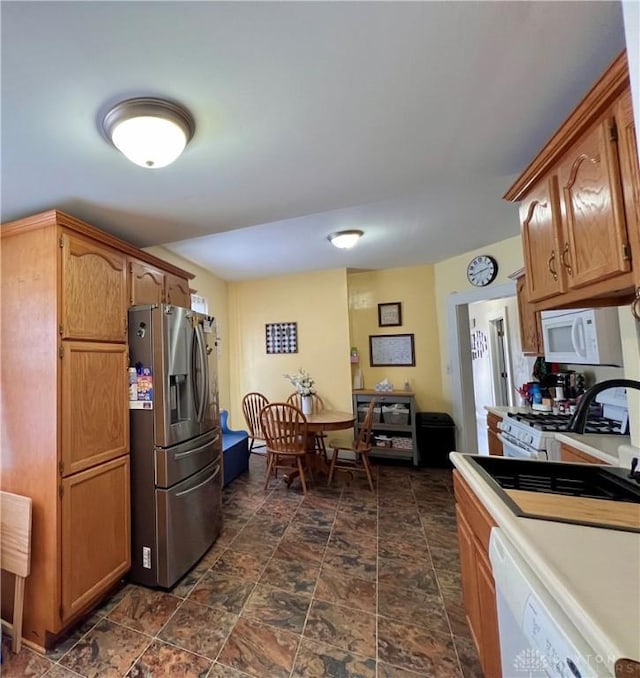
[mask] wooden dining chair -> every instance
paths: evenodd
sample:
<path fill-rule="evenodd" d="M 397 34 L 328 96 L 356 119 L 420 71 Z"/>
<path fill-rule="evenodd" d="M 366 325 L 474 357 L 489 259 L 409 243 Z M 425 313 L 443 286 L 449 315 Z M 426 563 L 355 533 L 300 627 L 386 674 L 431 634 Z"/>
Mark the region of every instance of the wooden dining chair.
<path fill-rule="evenodd" d="M 258 392 L 250 392 L 243 397 L 242 404 L 243 413 L 249 433 L 250 442 L 248 451 L 252 454 L 254 445 L 258 441 L 261 448 L 265 443 L 265 437 L 262 428 L 260 416 L 262 410 L 269 402 L 266 396 Z"/>
<path fill-rule="evenodd" d="M 307 421 L 305 415 L 297 408 L 287 403 L 273 403 L 264 407 L 261 413 L 261 428 L 265 436 L 267 452 L 267 469 L 264 489 L 266 490 L 272 473 L 276 476 L 278 468 L 296 468 L 299 473 L 303 494 L 307 493 L 305 474 L 306 458 Z"/>
<path fill-rule="evenodd" d="M 374 491 L 371 469 L 369 459 L 369 455 L 372 445 L 371 441 L 372 437 L 373 413 L 376 400 L 372 399 L 369 404 L 366 414 L 357 438 L 351 444 L 343 444 L 339 442 L 330 442 L 333 452 L 329 473 L 328 484 L 331 484 L 336 469 L 350 471 L 364 471 L 367 476 L 369 485 L 372 492 Z M 340 459 L 338 454 L 342 451 L 355 455 L 355 459 Z"/>
<path fill-rule="evenodd" d="M 14 575 L 13 614 L 12 623 L 2 619 L 2 625 L 7 627 L 12 637 L 12 649 L 14 653 L 19 653 L 21 646 L 25 579 L 30 573 L 31 538 L 32 520 L 32 502 L 30 498 L 3 491 L 0 494 L 0 568 Z"/>
<path fill-rule="evenodd" d="M 314 434 L 314 446 L 317 452 L 323 456 L 325 462 L 328 463 L 328 459 L 325 442 L 326 434 L 322 432 L 319 432 Z M 312 413 L 318 413 L 325 409 L 324 403 L 321 397 L 316 394 L 311 394 L 312 406 Z M 298 392 L 294 392 L 287 398 L 287 403 L 293 405 L 302 411 L 302 397 Z"/>

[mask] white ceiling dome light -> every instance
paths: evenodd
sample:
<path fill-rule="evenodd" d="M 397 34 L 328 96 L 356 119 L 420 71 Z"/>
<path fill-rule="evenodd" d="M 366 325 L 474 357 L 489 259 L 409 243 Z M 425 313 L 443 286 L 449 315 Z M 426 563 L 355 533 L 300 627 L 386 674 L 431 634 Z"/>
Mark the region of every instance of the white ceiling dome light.
<path fill-rule="evenodd" d="M 335 247 L 343 249 L 349 249 L 355 246 L 358 241 L 364 234 L 362 230 L 346 230 L 335 232 L 329 235 L 328 239 Z"/>
<path fill-rule="evenodd" d="M 166 100 L 154 98 L 135 98 L 120 102 L 108 111 L 103 120 L 103 129 L 108 139 L 132 162 L 142 167 L 155 169 L 167 166 L 177 159 L 193 136 L 195 129 L 194 119 L 187 109 L 175 103 Z"/>

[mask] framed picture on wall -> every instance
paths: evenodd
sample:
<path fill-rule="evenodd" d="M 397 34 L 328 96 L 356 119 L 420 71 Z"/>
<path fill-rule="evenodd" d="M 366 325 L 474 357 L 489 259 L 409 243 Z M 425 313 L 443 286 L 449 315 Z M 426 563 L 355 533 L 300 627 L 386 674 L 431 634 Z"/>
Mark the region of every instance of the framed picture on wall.
<path fill-rule="evenodd" d="M 370 361 L 370 366 L 415 366 L 414 338 L 414 334 L 400 334 L 396 335 L 369 335 Z"/>
<path fill-rule="evenodd" d="M 401 302 L 390 302 L 388 303 L 384 303 L 378 304 L 378 323 L 379 327 L 390 326 L 402 326 Z"/>
<path fill-rule="evenodd" d="M 265 325 L 265 332 L 266 354 L 298 353 L 297 328 L 297 322 L 286 322 L 284 323 L 269 323 Z"/>

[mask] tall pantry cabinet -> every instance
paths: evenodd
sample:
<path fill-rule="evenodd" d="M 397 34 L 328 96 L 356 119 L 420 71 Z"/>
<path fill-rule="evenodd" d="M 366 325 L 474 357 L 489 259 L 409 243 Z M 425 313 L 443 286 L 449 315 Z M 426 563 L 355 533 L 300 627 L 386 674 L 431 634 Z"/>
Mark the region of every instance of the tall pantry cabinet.
<path fill-rule="evenodd" d="M 115 584 L 130 568 L 130 515 L 127 314 L 130 281 L 128 271 L 132 255 L 151 258 L 133 247 L 58 211 L 51 211 L 2 226 L 1 237 L 2 313 L 2 405 L 3 411 L 1 488 L 33 498 L 32 567 L 26 583 L 23 636 L 26 642 L 43 649 Z M 2 609 L 11 602 L 3 586 Z"/>

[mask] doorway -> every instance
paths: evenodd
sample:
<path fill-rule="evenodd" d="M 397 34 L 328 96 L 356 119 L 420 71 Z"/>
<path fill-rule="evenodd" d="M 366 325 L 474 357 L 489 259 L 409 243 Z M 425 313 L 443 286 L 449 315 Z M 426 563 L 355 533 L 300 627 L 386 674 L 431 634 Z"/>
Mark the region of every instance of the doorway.
<path fill-rule="evenodd" d="M 470 340 L 472 329 L 469 314 L 469 305 L 477 302 L 493 300 L 509 297 L 515 297 L 516 293 L 515 281 L 509 281 L 488 288 L 453 294 L 449 297 L 447 306 L 449 342 L 451 349 L 451 363 L 450 367 L 454 421 L 457 427 L 457 447 L 458 451 L 478 452 L 478 429 L 473 374 L 473 361 Z"/>
<path fill-rule="evenodd" d="M 504 315 L 490 321 L 490 351 L 492 366 L 492 380 L 495 406 L 509 406 L 514 404 L 513 397 L 513 388 L 510 365 L 511 364 L 508 337 L 508 324 Z"/>

